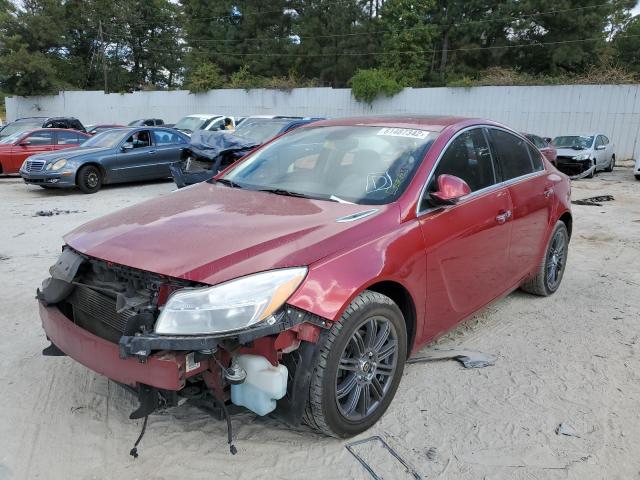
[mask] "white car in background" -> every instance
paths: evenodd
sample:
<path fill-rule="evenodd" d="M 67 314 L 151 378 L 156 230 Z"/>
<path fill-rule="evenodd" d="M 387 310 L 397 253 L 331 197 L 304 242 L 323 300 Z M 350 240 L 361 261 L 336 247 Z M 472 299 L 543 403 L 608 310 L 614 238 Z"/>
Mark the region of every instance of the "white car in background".
<path fill-rule="evenodd" d="M 181 118 L 173 127 L 174 128 L 190 136 L 195 130 L 221 130 L 224 126 L 228 118 L 235 129 L 235 122 L 236 124 L 234 117 L 216 114 L 193 114 Z"/>
<path fill-rule="evenodd" d="M 601 133 L 595 133 L 583 135 L 564 135 L 555 137 L 551 143 L 557 149 L 557 168 L 564 173 L 572 177 L 581 177 L 585 176 L 589 178 L 593 177 L 598 171 L 603 171 L 612 172 L 615 165 L 615 154 L 613 145 L 607 136 Z"/>
<path fill-rule="evenodd" d="M 640 180 L 640 156 L 638 156 L 635 161 L 634 172 L 634 173 L 636 180 Z"/>

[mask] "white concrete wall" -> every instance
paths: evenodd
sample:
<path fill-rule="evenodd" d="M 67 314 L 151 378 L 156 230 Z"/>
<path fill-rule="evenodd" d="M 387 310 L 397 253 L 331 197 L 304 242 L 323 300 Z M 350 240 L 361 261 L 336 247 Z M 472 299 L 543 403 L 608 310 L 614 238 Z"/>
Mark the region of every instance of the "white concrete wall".
<path fill-rule="evenodd" d="M 288 92 L 273 90 L 216 90 L 203 94 L 191 94 L 187 91 L 136 92 L 129 94 L 105 94 L 99 91 L 66 91 L 54 96 L 34 97 L 11 97 L 6 99 L 7 118 L 11 120 L 23 116 L 46 115 L 70 115 L 78 117 L 84 124 L 107 123 L 127 123 L 135 118 L 152 117 L 162 118 L 169 123 L 174 123 L 182 116 L 193 113 L 216 113 L 242 116 L 262 114 L 279 114 L 332 117 L 381 113 L 447 114 L 482 117 L 505 123 L 515 129 L 547 136 L 575 133 L 600 132 L 607 134 L 615 144 L 618 158 L 633 158 L 640 147 L 640 85 L 570 85 L 566 86 L 533 86 L 406 89 L 394 97 L 377 99 L 371 106 L 355 101 L 348 89 L 316 88 L 295 89 Z"/>

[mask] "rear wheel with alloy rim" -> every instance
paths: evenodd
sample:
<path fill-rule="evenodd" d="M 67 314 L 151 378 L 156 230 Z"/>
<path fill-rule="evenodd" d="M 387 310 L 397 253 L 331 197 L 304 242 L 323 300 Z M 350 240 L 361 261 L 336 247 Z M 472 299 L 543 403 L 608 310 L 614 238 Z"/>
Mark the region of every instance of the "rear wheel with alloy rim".
<path fill-rule="evenodd" d="M 607 172 L 611 172 L 614 170 L 615 164 L 615 156 L 612 156 L 609 164 L 607 168 L 606 169 Z"/>
<path fill-rule="evenodd" d="M 101 171 L 95 165 L 86 165 L 79 170 L 77 176 L 77 186 L 85 193 L 95 193 L 101 188 L 103 179 Z"/>
<path fill-rule="evenodd" d="M 534 294 L 542 296 L 548 296 L 554 293 L 559 287 L 562 280 L 566 265 L 568 254 L 568 248 L 569 238 L 566 226 L 561 220 L 555 226 L 548 244 L 547 249 L 535 276 L 530 279 L 521 286 L 522 290 Z"/>
<path fill-rule="evenodd" d="M 356 435 L 371 427 L 385 412 L 394 396 L 401 378 L 407 353 L 407 337 L 404 319 L 397 305 L 389 298 L 376 292 L 365 291 L 356 298 L 347 309 L 340 320 L 332 325 L 331 329 L 320 338 L 321 349 L 311 381 L 309 396 L 305 413 L 305 422 L 320 433 L 337 437 L 348 437 Z"/>

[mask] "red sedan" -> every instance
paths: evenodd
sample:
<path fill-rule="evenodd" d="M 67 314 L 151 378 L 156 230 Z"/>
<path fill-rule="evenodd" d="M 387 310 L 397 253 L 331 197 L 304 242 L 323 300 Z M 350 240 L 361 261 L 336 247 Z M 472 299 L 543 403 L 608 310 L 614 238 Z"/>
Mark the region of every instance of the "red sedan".
<path fill-rule="evenodd" d="M 550 163 L 551 162 L 555 167 L 557 159 L 557 151 L 555 147 L 550 143 L 550 139 L 548 140 L 533 134 L 524 134 L 540 151 Z"/>
<path fill-rule="evenodd" d="M 173 404 L 181 395 L 243 406 L 262 416 L 274 410 L 292 423 L 303 421 L 321 433 L 341 437 L 353 436 L 372 426 L 386 410 L 398 387 L 407 357 L 492 302 L 518 288 L 537 295 L 548 296 L 559 288 L 565 268 L 572 226 L 569 179 L 552 167 L 535 146 L 518 133 L 494 122 L 447 117 L 376 117 L 322 121 L 300 128 L 262 146 L 212 180 L 97 219 L 67 234 L 63 254 L 38 293 L 42 323 L 51 345 L 44 352 L 49 355 L 66 355 L 115 381 L 138 388 L 141 405 L 131 418 L 146 416 L 162 404 Z"/>
<path fill-rule="evenodd" d="M 27 132 L 18 132 L 0 140 L 0 174 L 13 174 L 18 172 L 25 159 L 30 156 L 39 153 L 54 151 L 67 148 L 76 147 L 91 136 L 77 130 L 48 128 L 44 129 L 31 130 Z"/>

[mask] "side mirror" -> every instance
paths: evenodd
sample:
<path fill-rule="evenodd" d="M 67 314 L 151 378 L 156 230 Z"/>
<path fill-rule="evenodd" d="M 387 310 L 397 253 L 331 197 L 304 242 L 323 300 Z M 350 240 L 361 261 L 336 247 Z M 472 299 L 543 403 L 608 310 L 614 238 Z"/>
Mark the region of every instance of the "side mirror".
<path fill-rule="evenodd" d="M 31 142 L 29 140 L 26 140 L 22 141 L 17 145 L 22 146 L 27 146 L 31 145 Z"/>
<path fill-rule="evenodd" d="M 460 178 L 452 175 L 442 174 L 437 178 L 438 190 L 429 194 L 431 198 L 436 204 L 453 205 L 461 198 L 472 192 L 468 184 Z"/>
<path fill-rule="evenodd" d="M 550 137 L 544 137 L 544 139 L 547 143 L 551 144 L 552 140 L 552 138 Z"/>
<path fill-rule="evenodd" d="M 133 149 L 134 147 L 133 143 L 129 142 L 127 142 L 123 144 L 122 149 L 124 151 Z"/>
<path fill-rule="evenodd" d="M 596 146 L 595 149 L 596 150 L 604 150 L 606 148 L 605 145 L 598 145 L 600 146 Z"/>

